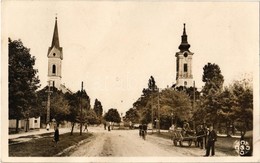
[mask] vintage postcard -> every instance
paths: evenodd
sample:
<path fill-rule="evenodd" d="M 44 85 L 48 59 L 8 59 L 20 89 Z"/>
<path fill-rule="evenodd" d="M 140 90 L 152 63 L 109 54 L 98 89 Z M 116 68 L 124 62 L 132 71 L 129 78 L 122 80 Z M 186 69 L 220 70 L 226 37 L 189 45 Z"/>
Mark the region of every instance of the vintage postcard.
<path fill-rule="evenodd" d="M 260 143 L 259 82 L 259 2 L 236 2 L 196 1 L 192 2 L 128 0 L 122 1 L 81 1 L 63 0 L 51 1 L 29 0 L 2 0 L 1 21 L 1 42 L 1 162 L 214 162 L 259 162 Z"/>

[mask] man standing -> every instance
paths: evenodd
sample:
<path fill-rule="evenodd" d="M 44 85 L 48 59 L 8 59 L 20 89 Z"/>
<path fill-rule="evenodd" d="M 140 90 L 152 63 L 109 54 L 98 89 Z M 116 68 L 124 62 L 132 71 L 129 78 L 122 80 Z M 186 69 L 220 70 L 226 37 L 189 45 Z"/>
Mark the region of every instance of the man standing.
<path fill-rule="evenodd" d="M 206 157 L 209 156 L 210 152 L 210 148 L 211 150 L 211 156 L 214 156 L 215 154 L 215 142 L 217 139 L 217 135 L 215 131 L 213 130 L 213 126 L 210 126 L 209 131 L 207 145 L 206 151 L 206 155 L 205 155 Z"/>

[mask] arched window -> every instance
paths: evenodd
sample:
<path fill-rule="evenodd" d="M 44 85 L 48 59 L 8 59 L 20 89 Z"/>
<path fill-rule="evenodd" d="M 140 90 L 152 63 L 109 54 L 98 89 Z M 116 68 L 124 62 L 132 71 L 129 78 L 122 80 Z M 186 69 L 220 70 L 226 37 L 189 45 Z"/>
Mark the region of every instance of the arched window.
<path fill-rule="evenodd" d="M 54 58 L 56 55 L 56 53 L 53 53 Z"/>
<path fill-rule="evenodd" d="M 56 74 L 56 65 L 53 65 L 52 68 L 52 73 L 55 74 Z"/>
<path fill-rule="evenodd" d="M 187 81 L 184 81 L 184 86 L 187 86 Z"/>

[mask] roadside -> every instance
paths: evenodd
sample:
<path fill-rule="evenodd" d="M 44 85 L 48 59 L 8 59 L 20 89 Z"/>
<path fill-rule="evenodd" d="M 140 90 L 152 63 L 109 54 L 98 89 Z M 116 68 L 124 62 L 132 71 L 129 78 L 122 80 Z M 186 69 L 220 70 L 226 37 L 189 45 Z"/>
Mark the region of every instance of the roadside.
<path fill-rule="evenodd" d="M 215 150 L 230 156 L 238 156 L 238 155 L 235 149 L 234 145 L 235 141 L 239 140 L 241 138 L 235 137 L 223 137 L 223 135 L 220 136 L 219 135 L 215 145 Z M 158 133 L 153 133 L 155 134 L 149 133 L 150 136 L 156 137 L 160 137 L 166 139 L 172 139 L 171 133 L 167 132 L 161 132 L 160 134 Z M 187 148 L 185 147 L 181 147 L 177 146 L 177 148 Z M 193 143 L 191 148 L 194 148 L 194 143 Z M 173 143 L 171 140 L 171 144 L 173 145 Z"/>
<path fill-rule="evenodd" d="M 68 152 L 72 149 L 71 147 L 75 146 L 79 143 L 82 143 L 82 141 L 86 140 L 92 136 L 92 134 L 90 133 L 84 133 L 80 136 L 79 133 L 75 133 L 71 136 L 70 133 L 65 133 L 60 135 L 60 140 L 55 148 L 55 144 L 53 140 L 53 134 L 51 133 L 45 133 L 37 136 L 37 138 L 34 138 L 33 135 L 24 136 L 22 137 L 26 139 L 30 139 L 27 141 L 9 145 L 9 156 L 12 157 L 31 157 L 29 156 L 38 157 L 49 157 L 59 155 L 64 155 L 64 152 Z"/>
<path fill-rule="evenodd" d="M 25 132 L 14 134 L 9 135 L 9 145 L 17 144 L 19 143 L 26 142 L 32 139 L 36 139 L 41 138 L 48 136 L 53 135 L 54 131 L 55 130 L 51 130 L 47 131 L 46 129 L 41 129 L 37 130 L 33 130 L 29 132 Z M 59 131 L 60 134 L 62 134 L 70 132 L 70 128 L 60 128 Z"/>

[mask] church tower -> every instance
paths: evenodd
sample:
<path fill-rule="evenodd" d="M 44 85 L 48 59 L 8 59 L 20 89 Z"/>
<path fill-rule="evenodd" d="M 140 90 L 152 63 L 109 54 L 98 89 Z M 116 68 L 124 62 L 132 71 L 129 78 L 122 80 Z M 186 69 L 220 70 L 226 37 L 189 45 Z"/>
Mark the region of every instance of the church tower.
<path fill-rule="evenodd" d="M 189 51 L 190 45 L 191 44 L 188 44 L 186 32 L 185 25 L 184 23 L 183 33 L 181 43 L 179 46 L 180 51 L 176 53 L 176 75 L 176 86 L 184 86 L 188 88 L 193 86 L 193 82 L 192 67 L 192 57 L 194 53 L 193 53 Z"/>
<path fill-rule="evenodd" d="M 63 51 L 61 46 L 60 48 L 58 32 L 57 20 L 57 16 L 55 19 L 55 25 L 54 30 L 51 47 L 49 47 L 47 56 L 48 58 L 48 83 L 49 81 L 51 86 L 55 86 L 58 89 L 60 89 L 61 83 L 61 78 L 62 78 L 61 74 L 63 55 Z"/>

